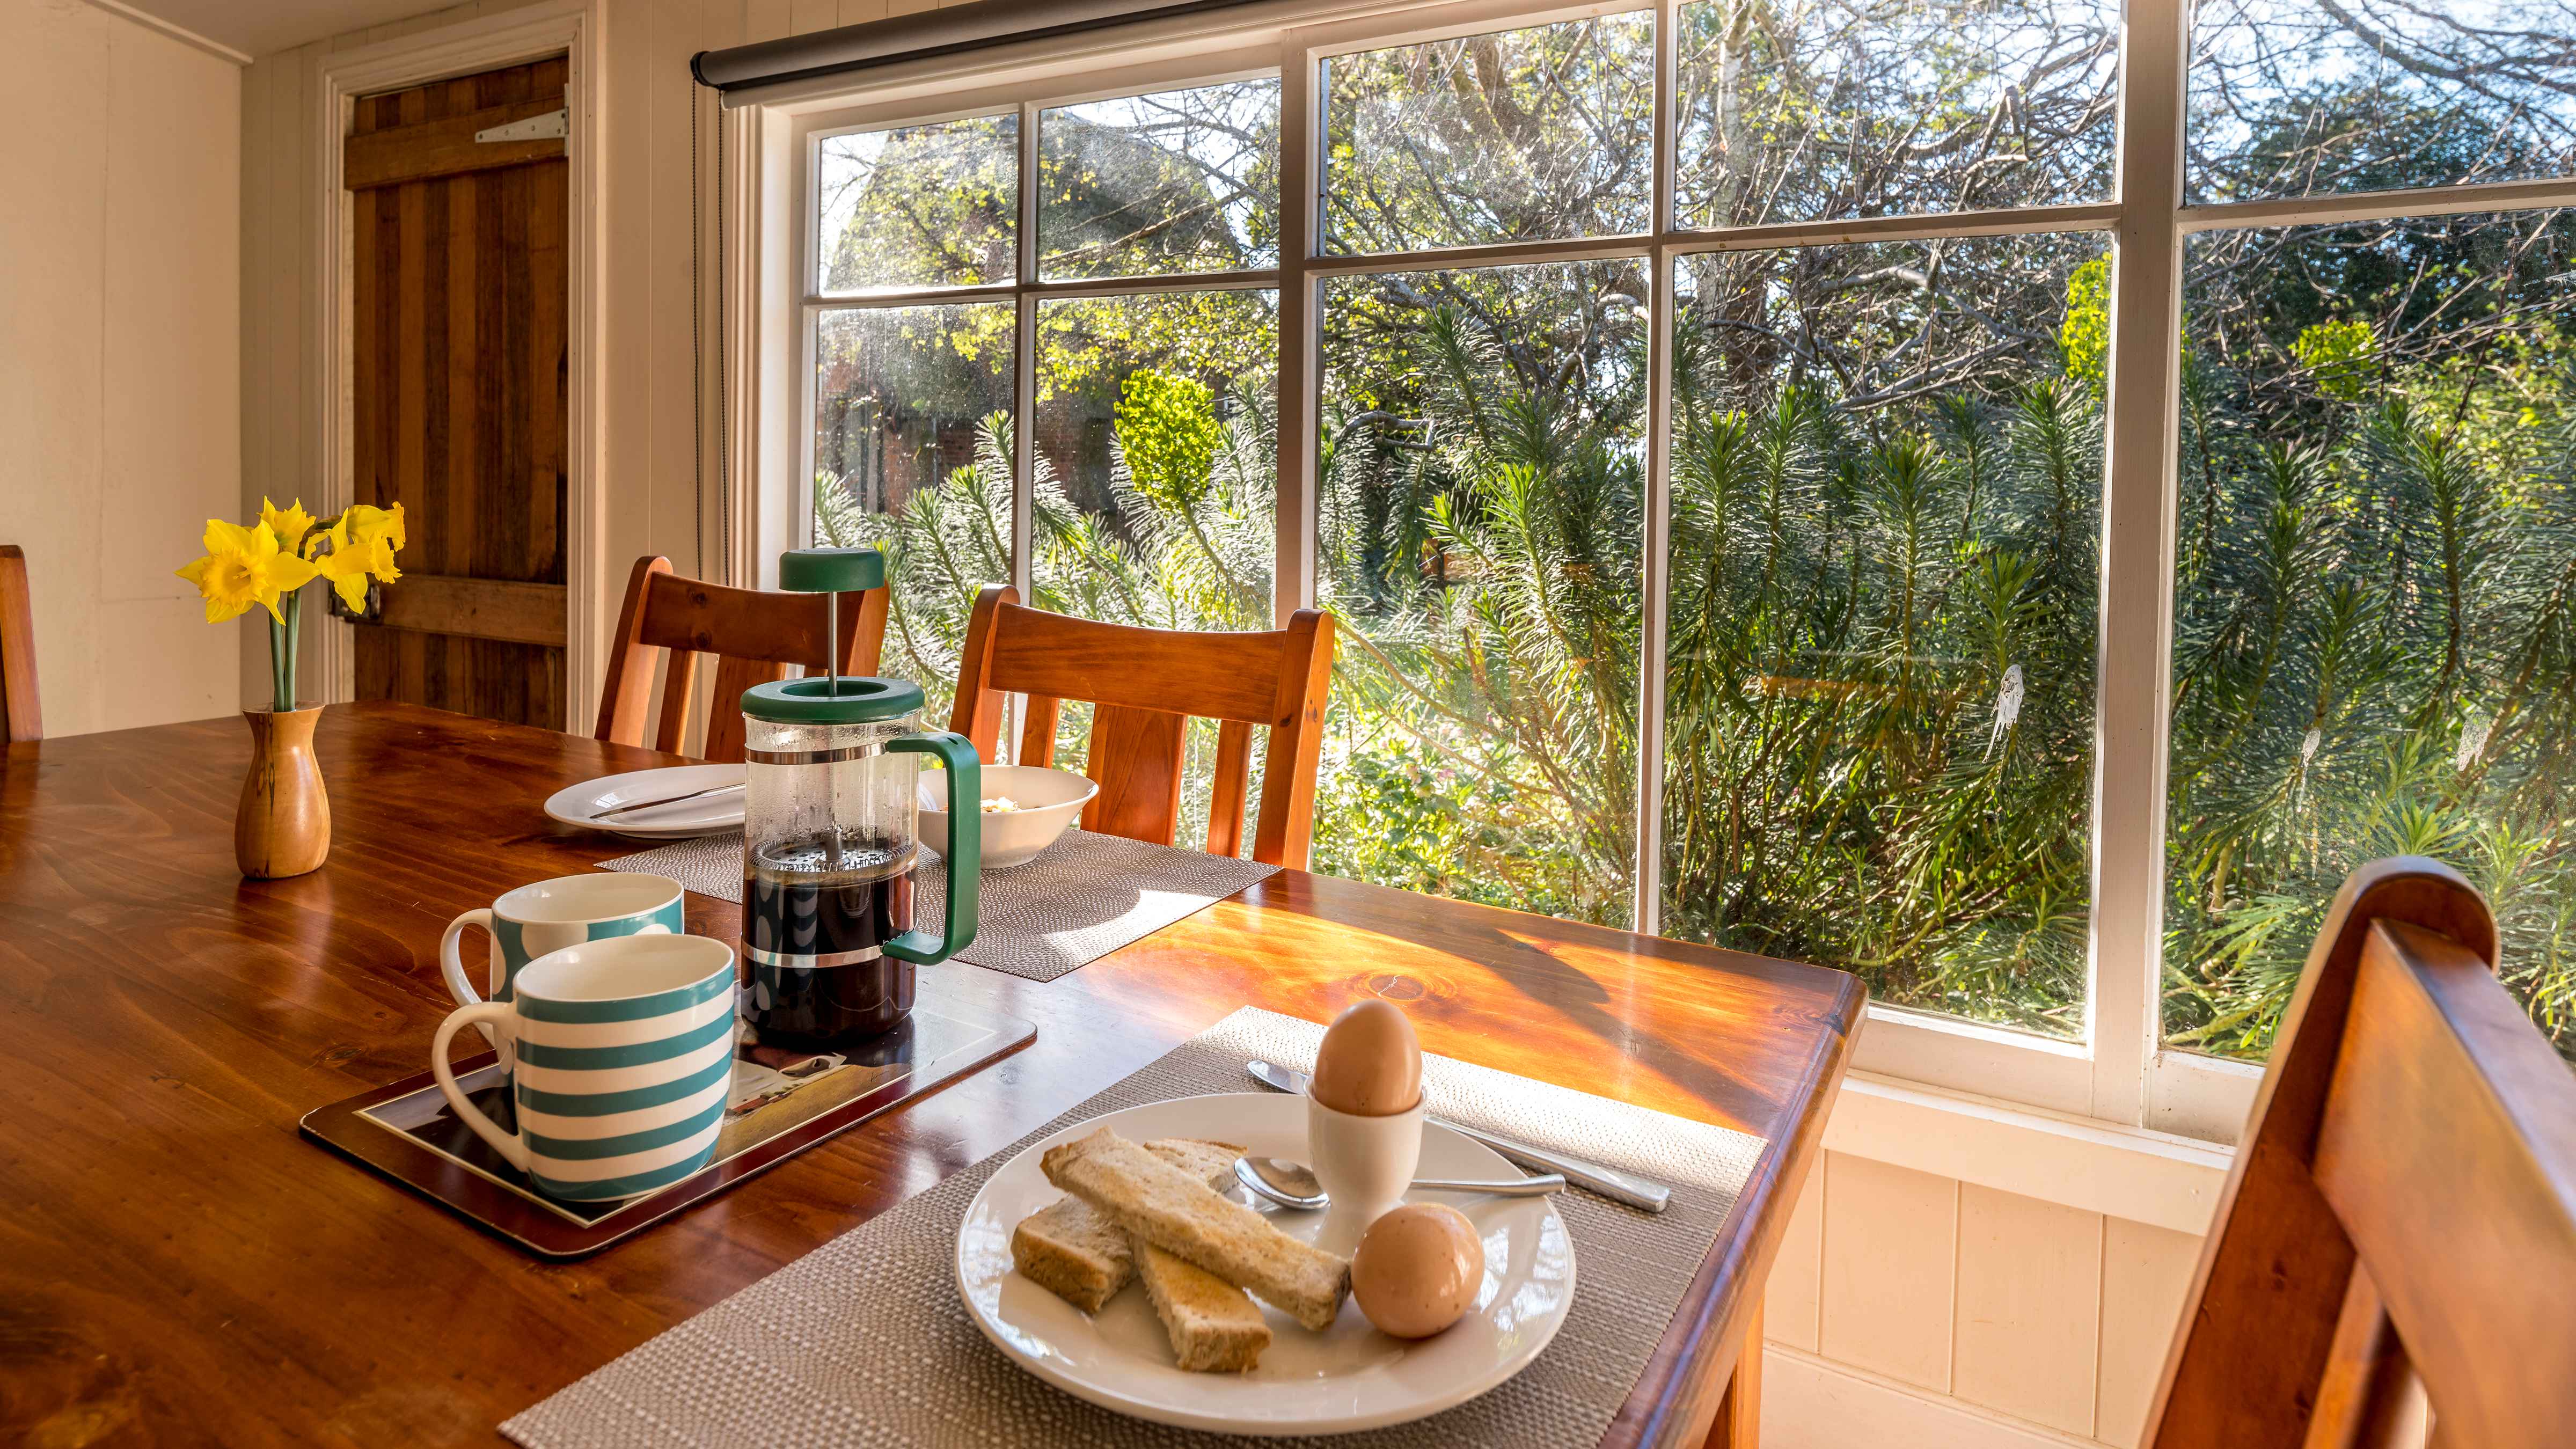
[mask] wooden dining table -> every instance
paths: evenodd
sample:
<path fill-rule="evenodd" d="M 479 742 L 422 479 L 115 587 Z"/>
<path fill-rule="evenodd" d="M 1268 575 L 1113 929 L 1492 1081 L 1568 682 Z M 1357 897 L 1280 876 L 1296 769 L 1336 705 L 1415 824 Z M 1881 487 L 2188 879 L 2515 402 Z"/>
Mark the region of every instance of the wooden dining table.
<path fill-rule="evenodd" d="M 1846 973 L 1288 870 L 1049 984 L 958 963 L 923 968 L 920 994 L 973 1001 L 1037 1024 L 1033 1045 L 790 1159 L 590 1259 L 546 1263 L 297 1135 L 307 1111 L 422 1070 L 448 1000 L 435 955 L 448 920 L 522 882 L 585 871 L 634 847 L 547 819 L 540 802 L 565 785 L 678 757 L 400 704 L 330 706 L 315 737 L 334 817 L 328 863 L 301 878 L 247 881 L 235 871 L 230 827 L 249 751 L 242 721 L 228 718 L 10 745 L 0 783 L 0 1440 L 35 1445 L 497 1443 L 499 1422 L 770 1272 L 1018 1139 L 1248 1003 L 1320 1022 L 1373 993 L 1400 1001 L 1430 1051 L 1760 1136 L 1761 1158 L 1603 1444 L 1746 1444 L 1758 1405 L 1761 1289 L 1844 1071 L 1865 993 Z M 690 930 L 733 940 L 736 906 L 691 894 Z"/>

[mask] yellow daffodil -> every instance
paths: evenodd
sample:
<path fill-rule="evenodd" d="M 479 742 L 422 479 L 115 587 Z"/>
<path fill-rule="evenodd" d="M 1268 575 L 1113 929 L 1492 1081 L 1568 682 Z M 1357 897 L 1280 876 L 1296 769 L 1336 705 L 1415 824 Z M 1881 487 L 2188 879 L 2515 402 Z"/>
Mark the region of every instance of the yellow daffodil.
<path fill-rule="evenodd" d="M 315 525 L 316 519 L 298 500 L 282 511 L 264 495 L 260 523 L 274 534 L 281 548 L 292 551 L 298 548 L 306 535 Z"/>
<path fill-rule="evenodd" d="M 402 503 L 397 502 L 390 510 L 364 504 L 352 504 L 342 516 L 341 523 L 347 527 L 351 536 L 362 542 L 386 541 L 392 551 L 406 547 L 405 521 Z"/>
<path fill-rule="evenodd" d="M 264 606 L 282 624 L 279 600 L 316 576 L 316 566 L 280 548 L 277 536 L 266 523 L 251 528 L 210 518 L 204 536 L 205 556 L 175 571 L 200 589 L 209 623 L 236 618 L 255 605 Z"/>
<path fill-rule="evenodd" d="M 330 582 L 345 606 L 353 612 L 363 610 L 370 575 L 389 582 L 400 578 L 400 571 L 394 566 L 392 544 L 380 534 L 372 540 L 352 537 L 346 516 L 326 532 L 315 535 L 309 547 L 318 574 Z"/>

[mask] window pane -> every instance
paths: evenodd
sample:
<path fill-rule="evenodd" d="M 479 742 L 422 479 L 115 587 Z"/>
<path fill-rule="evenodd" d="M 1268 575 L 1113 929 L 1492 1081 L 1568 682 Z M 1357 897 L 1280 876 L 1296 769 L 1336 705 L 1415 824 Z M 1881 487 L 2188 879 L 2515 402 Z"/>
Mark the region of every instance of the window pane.
<path fill-rule="evenodd" d="M 2348 872 L 2376 857 L 2415 853 L 2448 860 L 2487 893 L 2503 933 L 2503 976 L 2565 1053 L 2576 1049 L 2576 612 L 2576 493 L 2571 493 L 2569 388 L 2576 335 L 2576 221 L 2556 211 L 2212 233 L 2192 237 L 2187 256 L 2167 854 L 2164 1029 L 2172 1042 L 2231 1055 L 2264 1056 L 2328 902 Z"/>
<path fill-rule="evenodd" d="M 930 697 L 925 718 L 946 719 L 965 628 L 978 589 L 1010 578 L 1011 381 L 1016 313 L 1008 302 L 824 312 L 816 334 L 814 537 L 819 544 L 886 548 L 893 591 L 882 666 L 887 674 L 916 681 Z"/>
<path fill-rule="evenodd" d="M 1652 227 L 1652 15 L 1637 13 L 1331 58 L 1324 69 L 1328 115 L 1324 249 L 1342 254 L 1414 250 L 1441 246 L 1639 232 Z"/>
<path fill-rule="evenodd" d="M 1047 278 L 1147 275 L 1276 266 L 1278 257 L 1277 80 L 1261 79 L 1052 109 L 1041 113 L 1040 271 Z"/>
<path fill-rule="evenodd" d="M 1039 306 L 1035 583 L 1041 606 L 1093 618 L 1165 629 L 1271 629 L 1276 526 L 1276 292 L 1244 290 L 1045 301 Z"/>
<path fill-rule="evenodd" d="M 1277 293 L 1266 290 L 1231 290 L 1047 301 L 1039 305 L 1034 580 L 1040 606 L 1115 623 L 1192 630 L 1267 630 L 1274 627 Z M 1212 721 L 1190 721 L 1177 840 L 1193 849 L 1205 841 L 1217 739 Z M 1089 706 L 1068 704 L 1059 720 L 1059 767 L 1082 769 L 1090 730 Z M 1256 747 L 1247 799 L 1257 809 L 1261 767 Z"/>
<path fill-rule="evenodd" d="M 1633 874 L 1646 278 L 1642 261 L 1358 277 L 1328 284 L 1324 304 L 1319 600 L 1339 616 L 1340 645 L 1316 818 L 1317 869 L 1401 887 L 1615 924 L 1630 919 Z"/>
<path fill-rule="evenodd" d="M 819 286 L 826 293 L 1007 282 L 1016 276 L 1017 113 L 825 137 L 818 146 L 817 173 Z"/>
<path fill-rule="evenodd" d="M 2204 0 L 2195 18 L 2188 104 L 2188 194 L 2194 201 L 2226 201 L 2517 180 L 2576 174 L 2576 12 L 2561 0 Z"/>
<path fill-rule="evenodd" d="M 1681 262 L 1676 340 L 1664 780 L 1664 932 L 1679 937 L 1855 970 L 1877 1000 L 2063 1036 L 2081 1035 L 2086 973 L 2102 432 L 2100 339 L 2107 267 L 2102 238 L 2082 233 L 1698 255 Z"/>
<path fill-rule="evenodd" d="M 2113 192 L 2120 6 L 2115 0 L 1810 0 L 1792 5 L 1758 5 L 1747 0 L 1703 0 L 1681 7 L 1675 214 L 1684 226 L 1709 227 L 2108 200 Z"/>

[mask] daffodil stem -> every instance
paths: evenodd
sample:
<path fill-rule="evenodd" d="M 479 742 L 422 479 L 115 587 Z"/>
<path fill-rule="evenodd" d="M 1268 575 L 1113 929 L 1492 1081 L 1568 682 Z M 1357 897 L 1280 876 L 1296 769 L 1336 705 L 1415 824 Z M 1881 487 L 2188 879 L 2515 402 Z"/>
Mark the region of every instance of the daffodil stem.
<path fill-rule="evenodd" d="M 300 642 L 301 598 L 305 590 L 297 589 L 288 594 L 286 602 L 284 635 L 285 647 L 285 689 L 281 709 L 291 711 L 297 707 L 298 661 L 298 647 Z"/>
<path fill-rule="evenodd" d="M 273 712 L 284 712 L 289 708 L 288 657 L 285 624 L 273 618 L 271 624 L 273 694 L 271 699 Z"/>

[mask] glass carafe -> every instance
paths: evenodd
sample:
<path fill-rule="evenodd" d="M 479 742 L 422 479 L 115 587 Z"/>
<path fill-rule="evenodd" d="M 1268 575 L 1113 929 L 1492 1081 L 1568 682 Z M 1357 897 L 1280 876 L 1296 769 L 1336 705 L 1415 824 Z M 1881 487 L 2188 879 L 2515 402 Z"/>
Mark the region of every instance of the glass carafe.
<path fill-rule="evenodd" d="M 877 1037 L 902 1025 L 914 1003 L 915 964 L 944 960 L 972 941 L 977 922 L 981 762 L 964 736 L 919 728 L 923 694 L 912 682 L 830 675 L 758 685 L 745 692 L 746 766 L 743 921 L 744 1017 L 765 1039 L 821 1048 Z M 952 842 L 944 928 L 936 935 L 914 928 L 918 774 L 925 754 L 944 765 Z M 874 586 L 883 578 L 882 559 L 870 550 L 800 550 L 781 561 L 785 586 L 831 594 Z M 837 605 L 828 614 L 837 646 Z"/>

